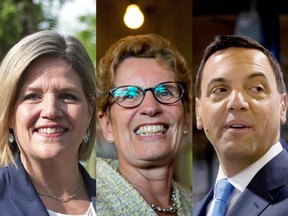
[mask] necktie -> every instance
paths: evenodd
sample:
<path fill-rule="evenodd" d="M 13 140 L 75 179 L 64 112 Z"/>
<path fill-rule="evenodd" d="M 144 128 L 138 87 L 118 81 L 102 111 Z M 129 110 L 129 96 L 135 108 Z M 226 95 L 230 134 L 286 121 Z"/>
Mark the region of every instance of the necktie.
<path fill-rule="evenodd" d="M 233 189 L 233 185 L 229 183 L 227 179 L 222 179 L 216 183 L 216 198 L 214 207 L 213 211 L 212 216 L 224 216 L 225 214 L 227 203 L 227 201 Z"/>

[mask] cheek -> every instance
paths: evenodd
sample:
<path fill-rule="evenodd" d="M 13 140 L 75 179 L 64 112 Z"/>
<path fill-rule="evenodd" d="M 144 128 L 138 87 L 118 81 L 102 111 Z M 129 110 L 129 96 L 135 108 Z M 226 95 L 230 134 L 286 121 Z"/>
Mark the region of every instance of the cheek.
<path fill-rule="evenodd" d="M 205 112 L 205 109 L 203 113 L 202 111 L 201 120 L 201 124 L 203 131 L 207 134 L 205 135 L 209 136 L 212 134 L 219 133 L 220 127 L 223 123 L 223 121 L 226 117 L 222 114 L 221 116 L 219 113 L 210 111 Z"/>
<path fill-rule="evenodd" d="M 179 107 L 173 107 L 173 108 L 168 106 L 167 109 L 164 109 L 164 114 L 167 115 L 167 119 L 168 119 L 178 125 L 182 126 L 187 125 L 189 121 L 189 117 L 188 113 L 185 113 L 185 110 L 183 106 Z"/>
<path fill-rule="evenodd" d="M 126 130 L 130 128 L 134 121 L 134 117 L 136 112 L 134 109 L 127 109 L 119 110 L 122 109 L 118 107 L 116 108 L 113 107 L 113 110 L 111 107 L 110 114 L 110 120 L 113 133 L 116 133 L 120 131 Z"/>
<path fill-rule="evenodd" d="M 64 106 L 61 108 L 60 109 L 64 117 L 65 115 L 66 117 L 74 120 L 80 122 L 85 123 L 89 121 L 90 116 L 88 106 L 84 105 L 79 106 L 75 106 L 71 105 L 72 106 Z"/>
<path fill-rule="evenodd" d="M 25 127 L 22 125 L 30 125 L 33 120 L 33 118 L 35 115 L 35 111 L 29 107 L 19 106 L 15 108 L 15 111 L 12 116 L 12 127 L 16 127 L 17 125 L 21 125 L 21 127 Z"/>

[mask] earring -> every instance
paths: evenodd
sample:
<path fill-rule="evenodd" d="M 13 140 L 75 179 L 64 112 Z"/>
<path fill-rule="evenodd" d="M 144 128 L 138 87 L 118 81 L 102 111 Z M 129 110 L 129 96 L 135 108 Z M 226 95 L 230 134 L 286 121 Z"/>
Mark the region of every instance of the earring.
<path fill-rule="evenodd" d="M 109 143 L 113 143 L 114 141 L 112 137 L 108 137 L 108 141 Z"/>
<path fill-rule="evenodd" d="M 84 143 L 88 143 L 90 134 L 90 129 L 88 129 L 87 133 L 84 135 L 83 140 Z"/>
<path fill-rule="evenodd" d="M 184 130 L 183 133 L 185 135 L 187 135 L 188 134 L 188 130 Z"/>
<path fill-rule="evenodd" d="M 13 144 L 14 140 L 14 136 L 13 133 L 9 132 L 8 135 L 8 142 L 9 144 Z"/>

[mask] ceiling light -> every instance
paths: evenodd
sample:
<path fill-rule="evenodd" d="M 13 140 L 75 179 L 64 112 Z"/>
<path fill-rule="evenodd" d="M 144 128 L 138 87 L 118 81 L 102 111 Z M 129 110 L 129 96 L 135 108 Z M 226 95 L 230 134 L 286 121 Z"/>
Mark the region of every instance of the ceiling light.
<path fill-rule="evenodd" d="M 138 5 L 134 4 L 130 4 L 126 9 L 126 11 L 123 19 L 126 26 L 132 29 L 137 29 L 141 27 L 143 25 L 144 21 L 144 16 Z"/>

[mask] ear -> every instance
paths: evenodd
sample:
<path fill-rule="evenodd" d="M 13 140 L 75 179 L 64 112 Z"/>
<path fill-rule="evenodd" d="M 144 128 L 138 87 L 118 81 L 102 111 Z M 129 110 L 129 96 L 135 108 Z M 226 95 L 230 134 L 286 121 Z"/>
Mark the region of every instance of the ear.
<path fill-rule="evenodd" d="M 195 100 L 195 107 L 196 119 L 196 123 L 197 127 L 199 130 L 203 129 L 203 124 L 201 118 L 201 103 L 200 99 L 196 97 Z"/>
<path fill-rule="evenodd" d="M 287 104 L 287 94 L 285 93 L 286 94 L 281 94 L 280 109 L 280 122 L 281 124 L 285 124 L 286 120 Z"/>
<path fill-rule="evenodd" d="M 110 143 L 114 142 L 114 138 L 113 133 L 112 126 L 108 116 L 107 115 L 107 114 L 101 111 L 98 111 L 97 114 L 97 116 L 101 126 L 103 135 L 105 139 L 108 143 Z"/>

